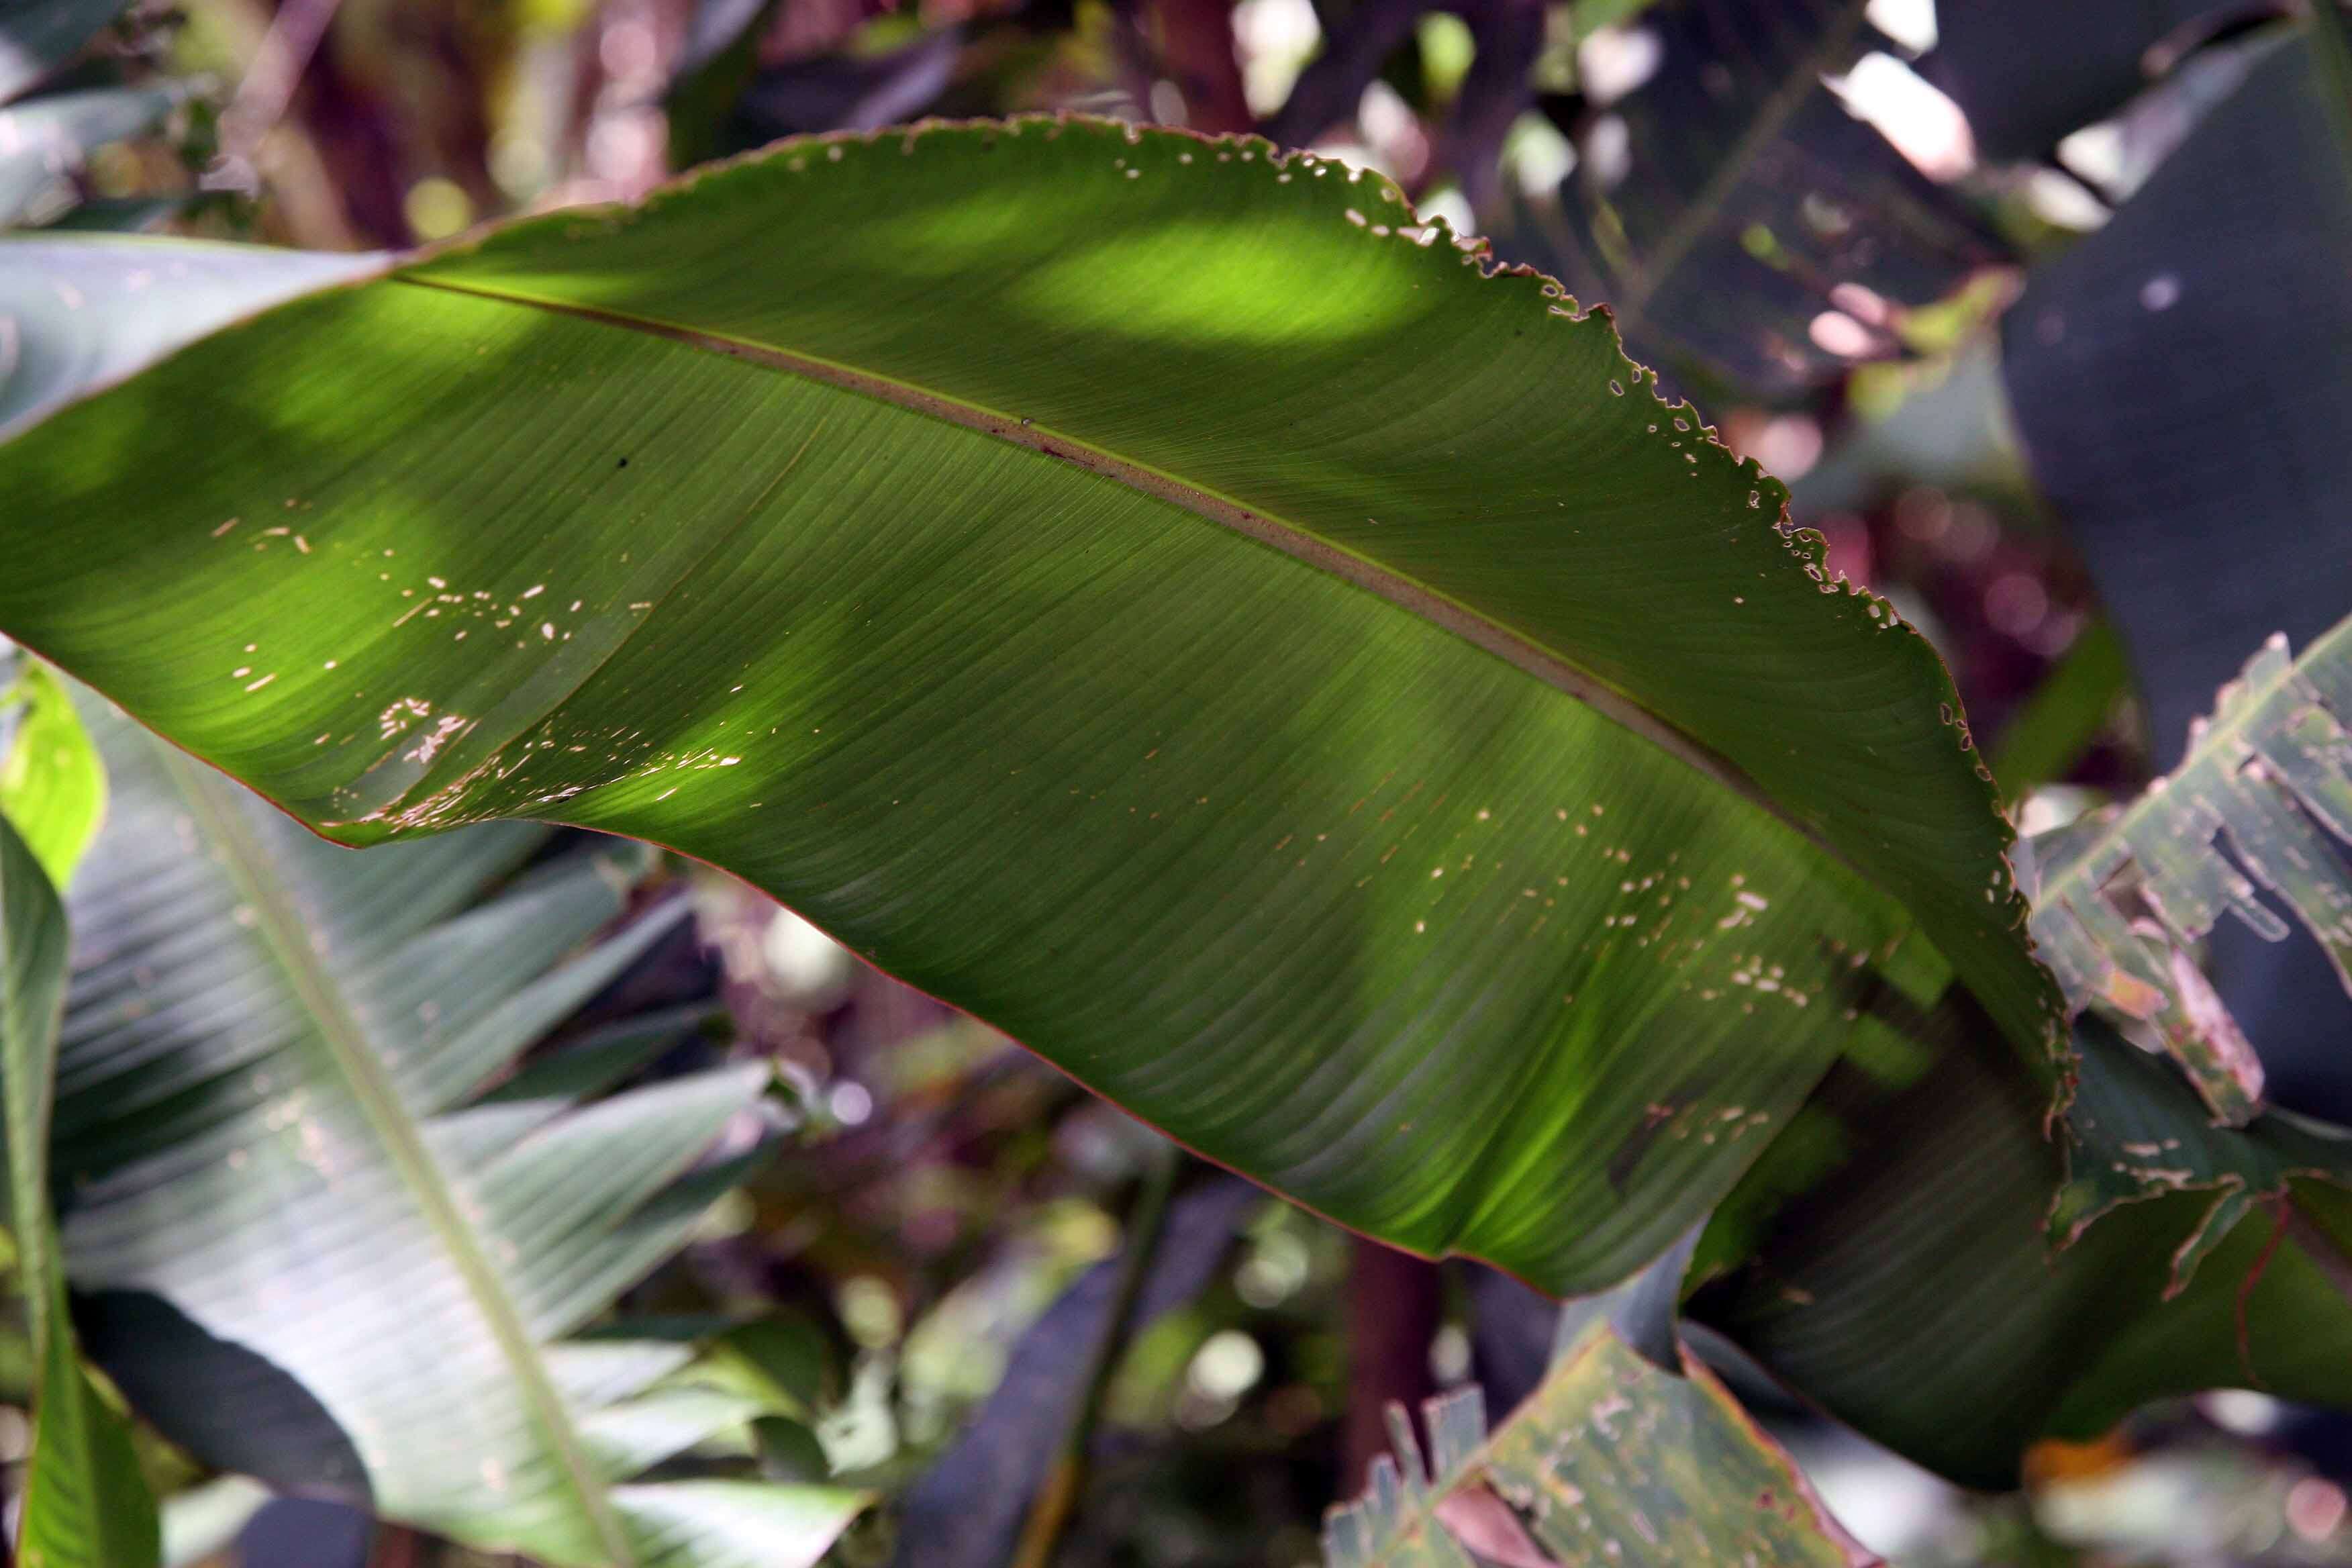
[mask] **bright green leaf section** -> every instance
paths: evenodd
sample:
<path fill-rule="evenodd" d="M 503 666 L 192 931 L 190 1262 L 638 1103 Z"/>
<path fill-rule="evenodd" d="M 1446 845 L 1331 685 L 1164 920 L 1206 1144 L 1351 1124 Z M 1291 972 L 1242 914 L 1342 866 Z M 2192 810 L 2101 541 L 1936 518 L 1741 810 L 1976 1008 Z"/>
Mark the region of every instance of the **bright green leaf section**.
<path fill-rule="evenodd" d="M 63 1034 L 57 1160 L 76 1198 L 63 1237 L 88 1347 L 145 1417 L 205 1463 L 303 1492 L 343 1497 L 488 1551 L 518 1551 L 558 1568 L 695 1568 L 814 1560 L 870 1498 L 845 1489 L 639 1479 L 649 1468 L 702 1450 L 743 1453 L 758 1401 L 677 1384 L 693 1345 L 593 1321 L 677 1247 L 758 1153 L 717 1142 L 756 1122 L 769 1075 L 761 1063 L 738 1063 L 599 1095 L 679 1038 L 698 1015 L 627 1021 L 577 1046 L 599 1071 L 563 1073 L 564 1052 L 517 1072 L 516 1060 L 675 926 L 685 906 L 673 897 L 613 930 L 655 858 L 635 845 L 583 844 L 547 855 L 547 830 L 502 824 L 359 855 L 320 840 L 241 789 L 121 721 L 94 718 L 116 789 L 109 824 L 72 890 L 79 944 Z"/>
<path fill-rule="evenodd" d="M 16 1561 L 29 1568 L 152 1568 L 161 1552 L 155 1505 L 136 1464 L 127 1421 L 95 1389 L 76 1353 L 54 1219 L 49 1207 L 49 1118 L 56 1081 L 59 1023 L 68 971 L 68 928 L 64 910 L 40 863 L 5 816 L 0 816 L 0 1096 L 5 1096 L 11 1219 L 36 1363 L 32 1447 L 22 1485 Z"/>
<path fill-rule="evenodd" d="M 1423 1252 L 1466 1251 L 1563 1292 L 1614 1281 L 1656 1254 L 1722 1194 L 1847 1043 L 1862 961 L 1921 929 L 2037 1064 L 2056 1002 L 2024 950 L 1991 793 L 1933 653 L 1881 603 L 1823 580 L 1813 541 L 1777 531 L 1782 491 L 1649 392 L 1608 329 L 1535 277 L 1486 274 L 1380 180 L 1244 143 L 1072 121 L 799 143 L 688 181 L 636 210 L 562 214 L 236 326 L 36 429 L 0 455 L 0 517 L 36 520 L 0 592 L 0 627 L 95 682 L 144 721 L 338 837 L 363 843 L 502 815 L 562 819 L 667 843 L 755 880 L 894 973 L 997 1024 L 1171 1135 L 1343 1222 Z"/>
<path fill-rule="evenodd" d="M 54 886 L 64 888 L 99 826 L 106 800 L 103 765 L 65 687 L 46 667 L 27 662 L 8 689 L 0 691 L 0 726 L 14 721 L 14 731 L 0 756 L 0 811 L 15 827 Z"/>

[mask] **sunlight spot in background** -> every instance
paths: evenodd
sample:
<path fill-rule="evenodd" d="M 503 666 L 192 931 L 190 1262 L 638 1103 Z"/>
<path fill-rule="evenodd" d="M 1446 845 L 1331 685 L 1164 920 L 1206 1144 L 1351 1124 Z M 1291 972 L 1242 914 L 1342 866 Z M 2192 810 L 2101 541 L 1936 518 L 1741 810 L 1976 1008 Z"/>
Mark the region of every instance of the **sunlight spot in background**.
<path fill-rule="evenodd" d="M 418 239 L 428 242 L 447 237 L 463 230 L 474 218 L 475 211 L 471 198 L 457 183 L 442 176 L 428 176 L 410 187 L 404 199 L 402 213 Z"/>
<path fill-rule="evenodd" d="M 2242 1436 L 2260 1436 L 2272 1431 L 2278 1425 L 2282 1413 L 2280 1403 L 2275 1397 L 2251 1389 L 2219 1389 L 2197 1396 L 2197 1407 L 2213 1425 Z"/>
<path fill-rule="evenodd" d="M 2108 190 L 2116 186 L 2124 175 L 2126 159 L 2125 135 L 2122 126 L 2116 121 L 2104 121 L 2081 128 L 2059 141 L 2056 149 L 2058 159 L 2067 171 L 2088 184 Z"/>
<path fill-rule="evenodd" d="M 820 929 L 788 909 L 778 908 L 761 937 L 761 954 L 771 977 L 786 995 L 804 1006 L 834 1000 L 850 981 L 853 963 L 845 950 Z"/>
<path fill-rule="evenodd" d="M 1320 46 L 1321 31 L 1311 0 L 1242 0 L 1233 12 L 1234 35 L 1244 79 L 1244 98 L 1253 113 L 1265 119 L 1284 105 L 1300 71 Z"/>
<path fill-rule="evenodd" d="M 1604 26 L 1597 29 L 1579 46 L 1577 54 L 1579 79 L 1588 99 L 1598 106 L 1611 104 L 1636 89 L 1654 76 L 1664 59 L 1663 44 L 1655 33 L 1640 26 Z"/>
<path fill-rule="evenodd" d="M 1416 205 L 1416 212 L 1426 223 L 1443 219 L 1457 236 L 1474 235 L 1479 231 L 1470 203 L 1458 187 L 1449 185 L 1422 198 Z"/>
<path fill-rule="evenodd" d="M 1869 24 L 1916 58 L 1934 47 L 1938 37 L 1935 0 L 1869 0 L 1864 13 Z"/>
<path fill-rule="evenodd" d="M 1504 165 L 1523 193 L 1531 197 L 1555 196 L 1560 184 L 1573 170 L 1578 157 L 1572 144 L 1546 117 L 1533 113 L 1523 115 L 1512 126 L 1502 153 Z"/>
<path fill-rule="evenodd" d="M 1242 1330 L 1226 1329 L 1211 1335 L 1193 1355 L 1187 1372 L 1188 1387 L 1207 1400 L 1233 1401 L 1255 1386 L 1263 1376 L 1265 1363 L 1263 1351 L 1255 1340 Z"/>
<path fill-rule="evenodd" d="M 2343 1489 L 2336 1483 L 2317 1477 L 2307 1477 L 2296 1482 L 2289 1491 L 2285 1502 L 2285 1515 L 2291 1530 L 2304 1541 L 2315 1543 L 2326 1540 L 2336 1532 L 2352 1508 Z"/>
<path fill-rule="evenodd" d="M 2045 167 L 2034 170 L 2028 178 L 2024 192 L 2028 206 L 2037 216 L 2055 226 L 2079 231 L 2089 231 L 2102 226 L 2110 216 L 2107 208 L 2084 185 L 2059 170 Z"/>
<path fill-rule="evenodd" d="M 1963 113 L 1952 100 L 1893 55 L 1875 50 L 1864 55 L 1844 77 L 1822 79 L 1852 114 L 1876 128 L 1899 153 L 1931 180 L 1946 184 L 1968 173 L 1977 164 L 1973 137 Z"/>

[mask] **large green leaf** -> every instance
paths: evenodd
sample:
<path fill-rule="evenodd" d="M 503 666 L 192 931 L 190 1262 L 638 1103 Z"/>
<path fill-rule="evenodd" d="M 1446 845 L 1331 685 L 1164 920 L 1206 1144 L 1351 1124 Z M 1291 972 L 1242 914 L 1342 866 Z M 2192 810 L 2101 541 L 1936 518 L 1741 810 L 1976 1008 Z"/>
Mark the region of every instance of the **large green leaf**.
<path fill-rule="evenodd" d="M 1908 1047 L 1843 1063 L 1716 1223 L 1736 1232 L 1760 1210 L 1755 1235 L 1710 1237 L 1702 1256 L 1742 1255 L 1693 1299 L 1693 1316 L 1727 1331 L 1775 1374 L 1866 1435 L 1968 1485 L 2013 1487 L 2024 1450 L 2038 1437 L 2091 1438 L 2148 1400 L 2222 1386 L 2255 1386 L 2300 1402 L 2352 1407 L 2352 1304 L 2334 1283 L 2351 1228 L 2352 1134 L 2270 1112 L 2242 1129 L 2221 1129 L 2169 1059 L 2143 1054 L 2089 1019 L 2078 1039 L 2081 1085 L 2061 1140 L 2044 1131 L 2045 1100 L 1961 1005 L 1951 1004 L 1908 1022 Z M 2282 1234 L 2282 1201 L 2291 1195 L 2302 1217 Z"/>
<path fill-rule="evenodd" d="M 64 887 L 98 827 L 104 809 L 105 779 L 96 748 L 75 710 L 70 693 L 54 673 L 36 663 L 26 662 L 0 697 L 0 806 L 55 886 Z"/>
<path fill-rule="evenodd" d="M 68 927 L 64 910 L 39 861 L 7 817 L 0 815 L 0 1095 L 5 1095 L 10 1216 L 36 1364 L 32 1449 L 22 1484 L 16 1559 L 30 1568 L 152 1568 L 160 1551 L 157 1510 L 136 1463 L 127 1421 L 99 1394 L 79 1360 L 68 1315 L 65 1279 L 49 1199 L 49 1117 L 56 1081 L 60 1016 L 67 980 Z"/>
<path fill-rule="evenodd" d="M 1934 654 L 1879 601 L 1825 579 L 1815 537 L 1780 531 L 1781 489 L 1650 393 L 1607 326 L 1533 275 L 1491 274 L 1377 179 L 1264 146 L 1070 120 L 788 143 L 623 210 L 562 213 L 258 316 L 52 418 L 0 452 L 0 503 L 16 563 L 0 585 L 0 626 L 100 687 L 139 718 L 341 840 L 366 844 L 503 815 L 568 821 L 661 841 L 748 877 L 906 979 L 990 1019 L 1171 1135 L 1338 1219 L 1416 1250 L 1485 1256 L 1556 1291 L 1612 1282 L 1654 1256 L 1722 1194 L 1849 1039 L 1864 954 L 1943 955 L 2031 1060 L 2043 1063 L 2058 1001 L 2025 949 L 1993 796 Z"/>
<path fill-rule="evenodd" d="M 677 1041 L 679 1026 L 652 1018 L 509 1076 L 515 1058 L 676 923 L 676 900 L 575 952 L 624 909 L 650 857 L 631 846 L 580 847 L 524 868 L 547 832 L 499 826 L 360 856 L 320 840 L 225 780 L 115 720 L 100 734 L 115 788 L 111 817 L 72 892 L 78 946 L 64 1037 L 57 1129 L 67 1257 L 89 1345 L 141 1412 L 205 1460 L 289 1488 L 340 1494 L 485 1548 L 520 1550 L 551 1564 L 762 1564 L 813 1562 L 866 1500 L 855 1491 L 719 1480 L 633 1481 L 646 1468 L 742 1427 L 757 1412 L 742 1400 L 675 1382 L 693 1346 L 620 1330 L 569 1338 L 678 1244 L 749 1156 L 698 1163 L 759 1103 L 767 1074 L 755 1064 L 704 1071 L 582 1104 L 583 1095 Z"/>

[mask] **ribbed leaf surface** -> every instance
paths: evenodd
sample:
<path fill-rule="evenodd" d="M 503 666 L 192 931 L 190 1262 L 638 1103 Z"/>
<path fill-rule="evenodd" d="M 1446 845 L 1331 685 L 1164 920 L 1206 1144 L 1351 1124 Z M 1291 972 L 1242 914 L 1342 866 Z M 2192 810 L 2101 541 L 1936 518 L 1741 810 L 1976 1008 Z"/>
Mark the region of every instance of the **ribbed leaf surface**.
<path fill-rule="evenodd" d="M 2352 872 L 2331 840 L 2352 840 L 2352 626 L 2347 619 L 2294 659 L 2284 636 L 2273 637 L 2220 694 L 2212 716 L 2196 726 L 2182 764 L 2127 806 L 2107 810 L 2033 840 L 2042 870 L 2031 931 L 2076 1008 L 2097 1006 L 2129 1028 L 2142 1026 L 2179 1060 L 2217 1115 L 2242 1123 L 2252 1114 L 2262 1093 L 2261 1062 L 2199 970 L 2193 949 L 2226 910 L 2270 941 L 2285 940 L 2290 929 L 2256 894 L 2257 882 L 2295 913 L 2352 989 Z"/>
<path fill-rule="evenodd" d="M 866 1500 L 827 1489 L 621 1483 L 752 1415 L 744 1403 L 661 1385 L 692 1347 L 618 1338 L 565 1340 L 677 1246 L 738 1167 L 697 1163 L 761 1096 L 765 1069 L 746 1066 L 675 1079 L 583 1106 L 562 1091 L 482 1098 L 519 1055 L 672 925 L 675 901 L 575 953 L 620 912 L 648 857 L 629 846 L 572 851 L 514 875 L 546 835 L 528 826 L 492 827 L 361 855 L 319 840 L 226 781 L 116 721 L 103 734 L 116 795 L 110 824 L 74 889 L 78 953 L 65 1030 L 58 1130 L 68 1259 L 96 1353 L 142 1411 L 204 1458 L 289 1486 L 340 1491 L 458 1539 L 562 1564 L 698 1564 L 737 1560 L 704 1549 L 763 1526 L 764 1562 L 812 1562 Z M 667 1042 L 640 1034 L 640 1061 Z"/>
<path fill-rule="evenodd" d="M 1070 121 L 797 143 L 686 182 L 635 210 L 562 214 L 258 317 L 40 426 L 0 455 L 0 506 L 24 564 L 0 584 L 0 626 L 94 681 L 147 722 L 340 837 L 367 843 L 501 815 L 562 819 L 665 842 L 751 879 L 908 980 L 983 1016 L 1170 1134 L 1334 1217 L 1412 1248 L 1487 1257 L 1559 1291 L 1612 1282 L 1654 1256 L 1720 1195 L 1842 1047 L 1861 962 L 1923 931 L 2037 1062 L 2057 1001 L 2025 952 L 1991 794 L 1934 655 L 1878 601 L 1825 580 L 1812 539 L 1779 532 L 1780 489 L 1647 390 L 1608 329 L 1533 276 L 1487 276 L 1379 181 L 1255 144 Z"/>

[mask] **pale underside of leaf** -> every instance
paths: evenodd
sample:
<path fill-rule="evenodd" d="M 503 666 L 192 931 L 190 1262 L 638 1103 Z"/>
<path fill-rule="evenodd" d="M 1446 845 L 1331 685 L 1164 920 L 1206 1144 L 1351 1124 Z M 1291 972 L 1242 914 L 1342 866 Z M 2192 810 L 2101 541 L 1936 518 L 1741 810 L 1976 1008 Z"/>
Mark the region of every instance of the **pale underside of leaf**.
<path fill-rule="evenodd" d="M 2352 840 L 2352 738 L 2343 721 L 2352 713 L 2352 620 L 2346 620 L 2293 659 L 2284 637 L 2273 637 L 2220 695 L 2212 716 L 2196 727 L 2183 763 L 2128 806 L 2086 819 L 2033 840 L 2043 868 L 2030 930 L 2075 1010 L 2095 1007 L 2127 1030 L 2160 1043 L 2183 1067 L 2217 1117 L 2242 1125 L 2260 1109 L 2261 1062 L 2197 967 L 2193 948 L 2226 910 L 2269 941 L 2284 940 L 2290 929 L 2256 893 L 2257 882 L 2299 918 L 2352 989 L 2352 871 L 2329 839 Z"/>
<path fill-rule="evenodd" d="M 1402 1409 L 1390 1412 L 1398 1456 L 1375 1459 L 1366 1498 L 1328 1514 L 1324 1534 L 1326 1568 L 1468 1568 L 1478 1561 L 1538 1568 L 1550 1564 L 1659 1568 L 1671 1564 L 1803 1564 L 1845 1568 L 1875 1562 L 1822 1511 L 1799 1469 L 1704 1365 L 1682 1350 L 1679 1374 L 1654 1364 L 1629 1346 L 1606 1319 L 1597 1319 L 1565 1349 L 1539 1388 L 1490 1436 L 1475 1387 L 1428 1402 L 1425 1419 L 1433 1445 L 1427 1469 Z"/>
<path fill-rule="evenodd" d="M 118 809 L 75 894 L 85 931 L 68 1026 L 59 1144 L 76 1194 L 66 1229 L 68 1265 L 96 1320 L 173 1329 L 116 1335 L 100 1349 L 134 1399 L 168 1397 L 175 1382 L 244 1393 L 244 1411 L 152 1407 L 160 1426 L 203 1455 L 354 1499 L 488 1549 L 520 1549 L 547 1563 L 635 1568 L 756 1561 L 736 1537 L 754 1517 L 803 1517 L 807 1531 L 770 1537 L 770 1550 L 819 1552 L 867 1500 L 856 1492 L 751 1485 L 673 1494 L 667 1483 L 623 1484 L 649 1466 L 741 1427 L 753 1413 L 738 1399 L 667 1388 L 692 1347 L 654 1341 L 564 1339 L 668 1254 L 740 1167 L 695 1162 L 758 1098 L 766 1075 L 750 1066 L 696 1073 L 583 1105 L 561 1073 L 523 1074 L 530 1097 L 480 1098 L 521 1052 L 673 926 L 676 903 L 575 952 L 615 916 L 648 858 L 633 848 L 571 853 L 514 876 L 544 833 L 502 826 L 358 856 L 318 840 L 227 783 L 114 721 L 105 731 Z M 252 1398 L 289 1379 L 329 1428 L 306 1437 Z M 633 1047 L 640 1063 L 677 1036 L 650 1030 Z M 340 1445 L 358 1468 L 337 1472 L 320 1444 Z"/>

